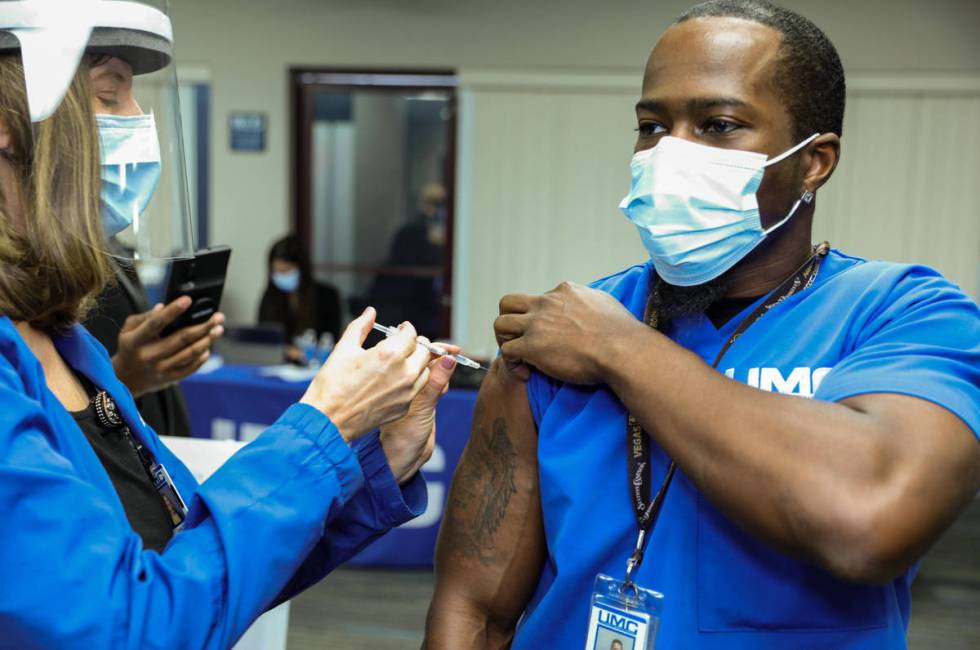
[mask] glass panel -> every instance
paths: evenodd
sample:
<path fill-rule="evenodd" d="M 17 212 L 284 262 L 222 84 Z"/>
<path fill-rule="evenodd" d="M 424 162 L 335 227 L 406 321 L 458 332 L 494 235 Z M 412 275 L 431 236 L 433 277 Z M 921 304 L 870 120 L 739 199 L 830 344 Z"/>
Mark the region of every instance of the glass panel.
<path fill-rule="evenodd" d="M 398 89 L 318 87 L 312 94 L 313 116 L 311 138 L 312 260 L 320 280 L 333 284 L 340 291 L 347 316 L 355 315 L 368 303 L 378 308 L 380 322 L 396 325 L 405 320 L 412 321 L 423 335 L 442 338 L 448 334 L 444 308 L 448 308 L 445 292 L 450 265 L 448 172 L 452 91 L 418 91 Z"/>

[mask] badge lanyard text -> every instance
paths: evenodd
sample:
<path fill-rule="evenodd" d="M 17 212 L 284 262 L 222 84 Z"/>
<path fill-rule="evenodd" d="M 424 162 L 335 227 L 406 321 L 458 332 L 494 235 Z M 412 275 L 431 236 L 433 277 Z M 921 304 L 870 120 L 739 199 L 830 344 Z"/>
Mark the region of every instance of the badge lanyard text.
<path fill-rule="evenodd" d="M 639 529 L 636 545 L 627 562 L 624 588 L 634 587 L 633 576 L 642 562 L 648 537 L 656 522 L 676 470 L 674 460 L 670 461 L 665 477 L 655 496 L 650 500 L 650 444 L 648 435 L 631 412 L 627 420 L 627 452 L 630 492 Z M 826 241 L 817 246 L 806 262 L 770 293 L 769 297 L 743 320 L 721 348 L 711 367 L 717 368 L 725 354 L 741 335 L 773 307 L 788 298 L 810 287 L 816 277 L 821 261 L 831 247 Z M 657 291 L 655 287 L 647 303 L 645 321 L 649 326 L 655 329 L 660 325 L 657 307 Z"/>

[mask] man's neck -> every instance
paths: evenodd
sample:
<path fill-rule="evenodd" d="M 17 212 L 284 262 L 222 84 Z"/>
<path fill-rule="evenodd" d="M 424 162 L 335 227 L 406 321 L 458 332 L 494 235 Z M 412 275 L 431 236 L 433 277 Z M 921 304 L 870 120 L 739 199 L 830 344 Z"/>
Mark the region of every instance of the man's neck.
<path fill-rule="evenodd" d="M 774 236 L 771 241 L 764 243 L 732 269 L 728 290 L 725 295 L 726 298 L 743 298 L 763 295 L 776 287 L 805 262 L 812 253 L 812 246 L 809 224 L 799 223 L 794 230 L 789 230 L 779 236 Z"/>

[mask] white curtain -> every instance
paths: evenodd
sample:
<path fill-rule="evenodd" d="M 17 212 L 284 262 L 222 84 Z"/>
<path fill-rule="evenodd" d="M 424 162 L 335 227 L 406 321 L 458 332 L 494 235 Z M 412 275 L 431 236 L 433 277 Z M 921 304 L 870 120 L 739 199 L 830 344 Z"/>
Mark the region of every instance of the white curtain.
<path fill-rule="evenodd" d="M 816 239 L 828 239 L 834 245 L 862 257 L 928 264 L 958 284 L 976 299 L 980 292 L 980 202 L 976 199 L 980 183 L 980 90 L 955 93 L 953 89 L 917 92 L 914 88 L 906 90 L 854 90 L 849 97 L 842 147 L 842 158 L 836 173 L 823 191 L 819 192 L 814 234 Z"/>
<path fill-rule="evenodd" d="M 466 71 L 461 76 L 459 176 L 454 289 L 454 337 L 472 352 L 493 353 L 492 324 L 500 297 L 507 292 L 542 292 L 565 280 L 587 282 L 647 259 L 633 228 L 616 207 L 629 187 L 629 163 L 635 138 L 633 106 L 639 95 L 639 75 Z M 933 266 L 977 296 L 980 253 L 980 214 L 973 189 L 980 183 L 980 83 L 977 79 L 919 80 L 898 77 L 851 82 L 841 164 L 828 186 L 819 192 L 814 239 L 828 239 L 835 246 L 862 257 L 921 262 Z"/>
<path fill-rule="evenodd" d="M 565 280 L 588 282 L 646 258 L 633 228 L 616 207 L 629 188 L 629 164 L 633 143 L 633 108 L 637 93 L 622 87 L 596 90 L 585 78 L 566 80 L 567 85 L 537 84 L 533 78 L 517 75 L 505 81 L 462 75 L 460 127 L 461 136 L 454 290 L 454 337 L 474 352 L 493 353 L 492 324 L 500 297 L 507 292 L 542 292 Z"/>

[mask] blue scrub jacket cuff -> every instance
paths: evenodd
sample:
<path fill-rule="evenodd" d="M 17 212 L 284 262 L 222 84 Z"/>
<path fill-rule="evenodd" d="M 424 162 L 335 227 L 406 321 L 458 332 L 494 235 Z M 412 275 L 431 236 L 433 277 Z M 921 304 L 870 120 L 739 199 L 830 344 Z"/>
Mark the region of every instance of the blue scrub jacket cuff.
<path fill-rule="evenodd" d="M 327 416 L 310 405 L 299 403 L 290 406 L 276 423 L 286 425 L 312 440 L 323 454 L 328 463 L 337 468 L 337 478 L 340 484 L 342 501 L 346 502 L 362 487 L 364 475 L 353 450 L 340 434 L 338 429 Z"/>
<path fill-rule="evenodd" d="M 387 529 L 400 525 L 424 513 L 427 507 L 427 489 L 420 471 L 403 486 L 399 486 L 392 473 L 380 442 L 379 432 L 375 432 L 353 443 L 365 478 L 365 486 L 377 508 L 382 526 Z"/>

